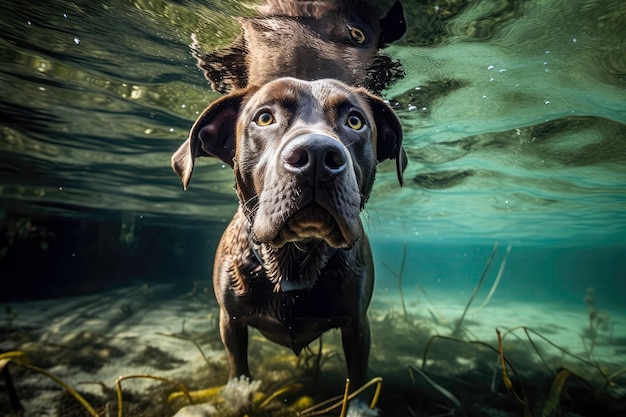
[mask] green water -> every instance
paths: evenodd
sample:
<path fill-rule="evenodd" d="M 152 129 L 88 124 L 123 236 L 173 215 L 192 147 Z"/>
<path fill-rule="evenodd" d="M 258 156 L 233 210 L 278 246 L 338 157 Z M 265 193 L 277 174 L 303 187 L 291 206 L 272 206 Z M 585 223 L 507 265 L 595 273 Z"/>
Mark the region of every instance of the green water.
<path fill-rule="evenodd" d="M 619 29 L 625 22 L 623 2 L 537 2 L 458 3 L 437 9 L 424 4 L 406 5 L 410 32 L 385 52 L 402 63 L 408 75 L 383 94 L 394 104 L 403 124 L 410 163 L 405 188 L 396 187 L 390 167 L 382 167 L 366 216 L 374 230 L 426 241 L 510 241 L 515 243 L 602 244 L 623 243 L 626 230 L 625 76 L 624 36 Z M 207 50 L 228 44 L 239 31 L 234 16 L 252 15 L 249 5 L 232 2 L 212 5 L 199 2 L 114 2 L 109 4 L 50 2 L 27 5 L 10 1 L 6 6 L 0 50 L 4 64 L 0 76 L 3 116 L 0 145 L 2 175 L 1 206 L 10 212 L 54 213 L 81 217 L 87 209 L 105 210 L 157 221 L 225 221 L 234 209 L 231 172 L 217 161 L 202 161 L 192 188 L 184 194 L 168 166 L 169 155 L 184 138 L 195 117 L 217 95 L 210 91 L 187 48 L 193 32 Z"/>
<path fill-rule="evenodd" d="M 382 93 L 401 119 L 409 162 L 402 189 L 397 184 L 394 164 L 382 163 L 363 220 L 371 237 L 377 269 L 377 283 L 371 312 L 379 332 L 386 329 L 385 314 L 400 311 L 397 276 L 407 247 L 403 283 L 409 309 L 427 321 L 435 314 L 422 289 L 440 307 L 454 299 L 452 310 L 456 318 L 474 287 L 495 241 L 501 246 L 480 297 L 488 291 L 507 245 L 513 246 L 504 274 L 490 305 L 512 314 L 515 303 L 544 303 L 535 316 L 519 314 L 521 324 L 537 324 L 564 305 L 585 325 L 587 310 L 583 301 L 588 287 L 595 288 L 599 306 L 623 318 L 626 286 L 626 1 L 530 0 L 526 1 L 404 1 L 409 28 L 406 36 L 383 51 L 402 64 L 407 74 Z M 209 1 L 53 1 L 25 2 L 9 0 L 2 3 L 0 47 L 0 300 L 14 302 L 93 293 L 138 282 L 171 284 L 180 292 L 188 292 L 194 281 L 209 282 L 213 251 L 237 204 L 230 168 L 215 160 L 199 160 L 191 188 L 185 192 L 170 166 L 170 157 L 184 139 L 198 114 L 220 95 L 211 91 L 188 48 L 194 33 L 205 50 L 227 46 L 240 32 L 236 16 L 254 16 L 253 2 Z M 615 341 L 602 347 L 613 372 L 624 366 L 624 322 L 614 320 Z M 580 351 L 579 327 L 561 340 Z M 390 357 L 419 354 L 400 344 Z M 409 335 L 398 326 L 397 341 Z M 374 340 L 393 344 L 392 335 Z M 385 370 L 386 361 L 373 364 Z"/>

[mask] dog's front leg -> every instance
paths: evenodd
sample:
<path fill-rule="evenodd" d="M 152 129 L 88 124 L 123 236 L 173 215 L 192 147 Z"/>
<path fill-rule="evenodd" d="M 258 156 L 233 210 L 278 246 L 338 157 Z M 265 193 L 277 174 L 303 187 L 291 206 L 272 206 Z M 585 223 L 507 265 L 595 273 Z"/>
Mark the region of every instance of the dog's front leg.
<path fill-rule="evenodd" d="M 348 369 L 348 373 L 352 389 L 356 389 L 367 382 L 367 371 L 371 340 L 369 321 L 365 315 L 341 329 L 342 337 L 342 343 Z"/>
<path fill-rule="evenodd" d="M 248 334 L 247 325 L 235 317 L 230 315 L 224 309 L 220 309 L 220 333 L 226 352 L 229 368 L 229 379 L 237 378 L 242 376 L 250 377 L 247 355 L 248 339 Z"/>

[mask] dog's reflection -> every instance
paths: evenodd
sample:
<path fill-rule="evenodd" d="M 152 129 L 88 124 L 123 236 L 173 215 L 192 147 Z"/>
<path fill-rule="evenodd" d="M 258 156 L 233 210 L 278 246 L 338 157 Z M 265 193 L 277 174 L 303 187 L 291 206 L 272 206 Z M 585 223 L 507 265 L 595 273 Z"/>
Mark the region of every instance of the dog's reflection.
<path fill-rule="evenodd" d="M 241 34 L 229 47 L 208 53 L 201 51 L 197 42 L 192 43 L 192 51 L 205 75 L 215 91 L 225 93 L 252 85 L 263 85 L 277 78 L 287 76 L 307 80 L 333 78 L 352 86 L 361 86 L 378 94 L 394 80 L 403 76 L 404 72 L 400 63 L 378 52 L 382 46 L 400 39 L 406 31 L 404 9 L 399 1 L 393 3 L 382 1 L 375 3 L 357 0 L 267 0 L 264 5 L 258 7 L 259 17 L 240 19 Z"/>

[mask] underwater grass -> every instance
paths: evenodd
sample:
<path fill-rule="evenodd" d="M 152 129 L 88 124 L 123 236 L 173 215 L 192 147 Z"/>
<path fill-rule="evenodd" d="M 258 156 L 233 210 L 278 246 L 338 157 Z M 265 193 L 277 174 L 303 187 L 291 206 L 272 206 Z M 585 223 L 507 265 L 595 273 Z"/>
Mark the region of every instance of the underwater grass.
<path fill-rule="evenodd" d="M 370 409 L 374 409 L 380 396 L 382 381 L 382 377 L 375 377 L 350 394 L 350 380 L 346 379 L 344 394 L 311 406 L 313 400 L 308 396 L 300 397 L 289 406 L 281 407 L 290 414 L 300 417 L 311 417 L 321 415 L 340 408 L 340 417 L 346 416 L 349 401 L 353 399 L 372 386 L 376 386 L 375 391 L 369 405 Z M 30 364 L 26 353 L 19 351 L 11 351 L 0 354 L 0 371 L 4 377 L 11 406 L 15 410 L 23 410 L 7 365 L 11 363 L 38 373 L 54 381 L 64 389 L 93 417 L 100 417 L 93 406 L 79 393 L 57 376 L 44 369 Z M 132 374 L 118 377 L 115 381 L 115 387 L 117 402 L 117 417 L 124 417 L 124 406 L 122 382 L 131 379 L 150 379 L 165 383 L 175 387 L 179 390 L 170 394 L 167 399 L 168 404 L 184 397 L 188 404 L 195 404 L 204 403 L 210 400 L 210 404 L 218 404 L 223 402 L 221 395 L 225 386 L 221 386 L 195 391 L 190 391 L 180 382 L 164 377 L 147 374 Z M 282 395 L 302 389 L 303 384 L 291 382 L 283 385 L 268 395 L 258 392 L 251 398 L 250 409 L 247 415 L 267 415 L 271 410 L 270 404 Z M 227 410 L 224 415 L 230 415 Z M 250 382 L 246 377 L 245 382 Z"/>
<path fill-rule="evenodd" d="M 560 405 L 560 399 L 562 390 L 564 385 L 571 373 L 567 369 L 562 369 L 558 374 L 551 386 L 550 392 L 548 398 L 544 407 L 542 411 L 541 417 L 555 417 L 561 414 Z"/>
<path fill-rule="evenodd" d="M 586 388 L 584 392 L 592 398 L 594 402 L 621 401 L 618 397 L 624 397 L 619 388 L 615 393 L 617 397 L 607 393 L 608 388 L 615 385 L 617 379 L 626 374 L 626 368 L 620 369 L 609 374 L 600 364 L 575 354 L 553 342 L 539 332 L 526 326 L 519 326 L 503 331 L 496 329 L 497 341 L 497 346 L 478 340 L 466 340 L 449 336 L 433 335 L 428 342 L 423 352 L 421 369 L 410 365 L 409 371 L 418 371 L 430 385 L 453 403 L 456 411 L 462 413 L 461 404 L 453 393 L 435 382 L 424 373 L 427 364 L 428 354 L 435 340 L 443 340 L 461 344 L 472 344 L 482 346 L 496 353 L 498 359 L 492 379 L 492 392 L 495 392 L 495 379 L 499 370 L 505 388 L 513 397 L 519 406 L 523 417 L 531 417 L 537 415 L 541 417 L 555 417 L 563 415 L 564 411 L 561 406 L 561 401 L 565 387 L 568 381 L 575 379 L 583 383 Z M 513 364 L 505 354 L 503 343 L 505 336 L 512 335 L 518 330 L 522 330 L 546 371 L 553 376 L 549 391 L 545 395 L 545 401 L 533 406 L 524 386 L 522 379 Z M 561 363 L 558 370 L 554 371 L 533 338 L 533 334 L 560 352 L 598 372 L 603 379 L 601 387 L 590 383 L 586 378 L 575 372 L 565 364 Z M 542 398 L 540 390 L 537 394 Z"/>
<path fill-rule="evenodd" d="M 562 414 L 561 399 L 566 397 L 566 387 L 573 379 L 581 381 L 588 387 L 585 392 L 592 396 L 593 401 L 611 401 L 612 396 L 602 397 L 595 396 L 596 389 L 582 377 L 567 367 L 562 367 L 555 375 L 549 390 L 545 392 L 544 400 L 530 400 L 526 392 L 518 371 L 506 355 L 503 343 L 506 337 L 526 337 L 531 343 L 528 347 L 535 350 L 548 373 L 556 373 L 547 365 L 550 363 L 533 340 L 538 337 L 563 353 L 598 371 L 604 378 L 600 393 L 615 385 L 617 379 L 626 374 L 626 368 L 609 373 L 602 368 L 600 364 L 574 354 L 554 343 L 537 331 L 523 326 L 501 331 L 497 328 L 498 342 L 497 346 L 478 340 L 464 340 L 447 336 L 437 335 L 432 336 L 424 350 L 421 367 L 409 366 L 410 377 L 414 380 L 413 372 L 419 373 L 429 384 L 448 399 L 452 405 L 449 415 L 466 415 L 463 404 L 450 390 L 438 384 L 423 371 L 427 368 L 429 352 L 436 340 L 444 340 L 462 344 L 470 344 L 482 346 L 494 352 L 498 360 L 494 372 L 494 377 L 499 373 L 506 389 L 513 396 L 520 407 L 520 414 L 524 416 L 555 417 Z M 281 396 L 301 390 L 304 386 L 297 382 L 288 382 L 267 394 L 255 392 L 244 410 L 250 416 L 267 416 L 271 415 L 309 417 L 339 413 L 339 417 L 347 415 L 347 403 L 370 387 L 376 385 L 375 392 L 368 406 L 373 409 L 379 400 L 382 387 L 382 377 L 377 377 L 351 393 L 348 379 L 345 386 L 343 394 L 313 405 L 313 399 L 305 395 L 287 405 L 282 401 L 277 401 Z M 148 378 L 174 386 L 179 390 L 168 395 L 168 404 L 183 398 L 186 404 L 208 403 L 218 406 L 218 415 L 227 416 L 235 415 L 226 410 L 221 410 L 223 386 L 196 391 L 188 390 L 182 383 L 158 376 L 143 374 L 120 376 L 115 382 L 118 404 L 118 417 L 124 417 L 123 381 L 138 378 Z M 7 392 L 10 397 L 12 384 L 7 365 L 11 363 L 34 371 L 54 380 L 82 405 L 91 417 L 99 415 L 94 408 L 77 392 L 59 378 L 47 371 L 30 364 L 26 353 L 19 351 L 13 351 L 0 354 L 0 369 L 5 377 Z M 11 405 L 15 410 L 22 409 L 16 393 L 11 397 Z M 491 391 L 495 393 L 494 385 Z M 520 336 L 515 334 L 521 332 Z"/>
<path fill-rule="evenodd" d="M 460 401 L 448 390 L 438 384 L 427 375 L 424 371 L 417 367 L 412 365 L 408 367 L 410 376 L 415 384 L 415 380 L 413 376 L 413 371 L 419 373 L 429 384 L 443 395 L 453 403 L 456 410 L 462 414 L 463 414 L 463 408 Z"/>
<path fill-rule="evenodd" d="M 404 296 L 402 283 L 405 265 L 406 264 L 407 246 L 406 241 L 403 245 L 403 253 L 399 272 L 395 272 L 387 263 L 383 261 L 382 264 L 389 270 L 391 274 L 395 276 L 397 280 L 400 299 L 403 312 L 403 316 L 405 320 L 409 321 L 409 316 L 407 310 Z"/>
<path fill-rule="evenodd" d="M 311 417 L 325 414 L 341 406 L 340 417 L 345 417 L 347 410 L 348 402 L 356 397 L 364 391 L 373 385 L 377 385 L 372 399 L 369 405 L 369 409 L 374 409 L 380 396 L 381 386 L 383 381 L 381 377 L 375 377 L 356 390 L 351 394 L 349 394 L 350 381 L 347 377 L 344 392 L 343 397 L 338 397 L 332 398 L 303 411 L 297 414 L 300 417 Z M 335 402 L 334 404 L 328 407 L 321 409 L 320 408 L 331 402 Z"/>
<path fill-rule="evenodd" d="M 456 366 L 467 366 L 463 358 L 472 361 L 471 370 L 488 369 L 479 387 L 473 390 L 481 400 L 501 411 L 509 410 L 513 415 L 552 417 L 587 407 L 583 400 L 600 407 L 609 404 L 622 410 L 624 368 L 607 366 L 582 353 L 578 355 L 558 345 L 534 329 L 524 326 L 495 330 L 500 333 L 498 342 L 467 339 L 471 332 L 465 332 L 462 338 L 432 334 L 435 329 L 429 328 L 422 340 L 417 341 L 406 337 L 428 321 L 418 321 L 412 316 L 409 325 L 402 317 L 402 312 L 396 311 L 381 325 L 415 346 L 427 346 L 406 358 L 395 357 L 398 347 L 393 340 L 382 347 L 391 355 L 379 364 L 383 372 L 376 372 L 380 377 L 376 389 L 371 405 L 375 407 L 382 390 L 382 377 L 394 384 L 398 375 L 404 374 L 403 385 L 398 392 L 389 391 L 381 409 L 397 408 L 393 415 L 434 415 L 438 407 L 444 407 L 449 415 L 481 416 L 476 397 L 467 397 L 464 386 L 477 375 Z M 285 374 L 282 368 L 265 382 L 262 393 L 257 387 L 241 410 L 250 416 L 301 417 L 325 415 L 351 415 L 355 410 L 347 412 L 346 403 L 368 387 L 352 392 L 348 381 L 343 388 L 344 393 L 322 401 L 338 392 L 336 369 L 321 369 L 327 360 L 338 355 L 336 349 L 338 340 L 325 344 L 321 338 L 318 346 L 308 346 L 296 360 L 296 373 Z M 103 401 L 89 399 L 96 408 L 86 403 L 93 410 L 115 414 L 115 392 L 118 396 L 118 417 L 132 414 L 130 405 L 160 404 L 147 416 L 164 415 L 188 404 L 206 404 L 213 409 L 216 416 L 236 416 L 224 404 L 222 393 L 223 385 L 193 391 L 186 379 L 181 383 L 157 376 L 138 374 L 124 376 L 115 381 L 115 389 L 106 391 Z M 0 370 L 5 378 L 4 391 L 8 394 L 12 409 L 20 407 L 20 384 L 16 393 L 7 364 L 18 365 L 18 360 L 28 360 L 26 353 L 17 351 L 0 354 Z M 215 381 L 223 375 L 220 365 L 202 352 L 204 344 L 199 337 L 186 334 L 183 329 L 181 333 L 161 335 L 191 342 L 202 354 L 211 374 L 218 372 L 206 381 Z M 148 378 L 165 383 L 156 385 L 155 394 L 131 391 L 125 382 L 134 378 Z M 447 399 L 443 406 L 436 399 L 423 403 L 423 393 L 427 395 L 429 386 L 421 382 L 425 381 Z M 433 348 L 437 340 L 448 340 L 461 345 L 459 349 Z M 332 386 L 332 391 L 322 395 L 316 386 L 318 375 Z M 71 412 L 88 415 L 76 405 L 63 402 L 61 413 Z M 411 397 L 411 386 L 408 376 L 421 387 L 419 396 Z M 314 399 L 306 395 L 298 396 L 297 392 L 308 386 L 311 390 L 312 375 Z M 447 379 L 448 383 L 442 383 L 441 377 L 446 378 L 447 369 L 461 378 Z M 416 414 L 412 408 L 419 403 L 430 411 Z M 264 359 L 263 368 L 271 373 L 277 367 Z M 470 344 L 485 346 L 489 351 L 469 349 Z M 440 360 L 458 360 L 451 369 Z M 419 381 L 415 373 L 422 374 L 424 380 Z M 538 379 L 532 380 L 527 377 L 529 372 Z M 390 370 L 391 363 L 401 366 Z M 489 378 L 491 374 L 491 393 L 489 393 Z M 367 407 L 366 403 L 358 400 L 359 405 Z M 294 380 L 293 376 L 302 380 L 304 384 Z M 491 365 L 492 351 L 495 366 Z M 429 368 L 428 374 L 419 371 Z M 604 415 L 622 415 L 610 412 Z M 167 384 L 176 388 L 172 391 Z M 165 398 L 168 406 L 163 407 Z M 410 349 L 404 345 L 401 350 Z"/>
<path fill-rule="evenodd" d="M 151 379 L 167 383 L 174 386 L 178 388 L 183 392 L 190 403 L 193 403 L 192 397 L 190 393 L 187 389 L 182 383 L 162 377 L 146 374 L 138 374 L 132 375 L 122 376 L 118 377 L 115 382 L 117 396 L 118 406 L 118 417 L 123 417 L 123 403 L 121 382 L 125 380 L 142 378 L 145 379 Z"/>
<path fill-rule="evenodd" d="M 478 292 L 481 287 L 488 272 L 499 245 L 500 243 L 496 242 L 488 259 L 481 275 L 467 303 L 461 316 L 457 322 L 453 330 L 452 334 L 455 336 L 459 336 L 461 331 L 462 324 L 471 304 L 475 298 Z"/>
<path fill-rule="evenodd" d="M 21 405 L 14 389 L 7 366 L 10 363 L 12 363 L 35 372 L 43 375 L 54 381 L 63 388 L 83 406 L 92 417 L 100 417 L 94 409 L 81 395 L 62 380 L 53 374 L 42 368 L 30 364 L 26 353 L 19 351 L 11 351 L 0 354 L 0 368 L 5 376 L 5 381 L 8 381 L 6 385 L 12 387 L 9 392 L 13 391 L 12 404 L 18 409 L 22 409 Z"/>
<path fill-rule="evenodd" d="M 496 277 L 489 292 L 481 304 L 476 308 L 469 313 L 474 314 L 478 312 L 484 308 L 490 301 L 494 294 L 499 284 L 505 268 L 508 257 L 512 249 L 512 245 L 509 245 L 506 250 L 502 261 Z"/>

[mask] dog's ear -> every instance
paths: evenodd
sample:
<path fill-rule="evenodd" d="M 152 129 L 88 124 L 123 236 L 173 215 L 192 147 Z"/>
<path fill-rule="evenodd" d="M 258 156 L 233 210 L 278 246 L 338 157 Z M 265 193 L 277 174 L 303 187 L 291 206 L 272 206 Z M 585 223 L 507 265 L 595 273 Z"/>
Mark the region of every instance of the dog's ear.
<path fill-rule="evenodd" d="M 203 52 L 196 36 L 192 33 L 192 38 L 193 42 L 190 46 L 192 56 L 196 58 L 197 65 L 204 73 L 205 77 L 210 83 L 213 90 L 225 94 L 245 87 L 248 83 L 248 72 L 246 60 L 247 54 L 247 50 L 244 37 L 240 35 L 231 45 L 223 49 L 216 50 L 208 53 Z"/>
<path fill-rule="evenodd" d="M 374 95 L 367 93 L 377 130 L 376 154 L 378 162 L 388 159 L 395 159 L 398 179 L 401 186 L 403 183 L 403 173 L 407 165 L 407 156 L 402 144 L 403 137 L 401 123 L 389 105 L 380 98 Z"/>
<path fill-rule="evenodd" d="M 394 3 L 394 4 L 384 17 L 380 21 L 381 34 L 379 44 L 379 48 L 402 38 L 406 32 L 407 26 L 404 8 L 399 0 Z"/>
<path fill-rule="evenodd" d="M 188 138 L 171 157 L 172 166 L 174 170 L 182 179 L 184 189 L 188 187 L 194 166 L 195 158 L 203 156 L 209 156 L 216 157 L 232 167 L 235 150 L 235 140 L 237 119 L 242 102 L 249 90 L 240 90 L 222 97 L 214 102 L 201 114 L 192 127 Z"/>

